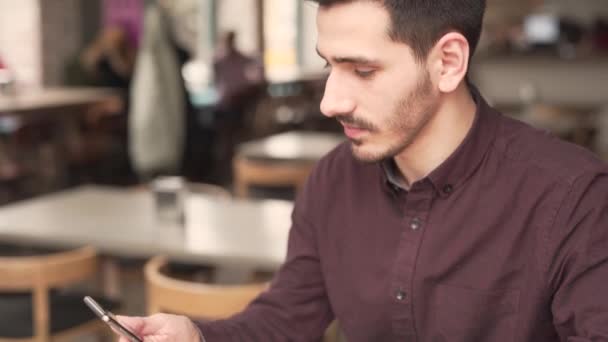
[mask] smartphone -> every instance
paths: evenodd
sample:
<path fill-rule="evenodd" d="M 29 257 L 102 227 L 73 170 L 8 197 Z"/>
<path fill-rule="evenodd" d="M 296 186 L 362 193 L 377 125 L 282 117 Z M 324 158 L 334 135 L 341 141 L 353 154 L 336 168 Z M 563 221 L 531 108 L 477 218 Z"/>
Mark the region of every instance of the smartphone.
<path fill-rule="evenodd" d="M 118 322 L 115 316 L 111 312 L 106 310 L 99 305 L 96 301 L 89 296 L 85 296 L 84 301 L 87 306 L 104 322 L 127 339 L 132 342 L 143 342 L 143 340 L 137 336 L 131 331 L 127 328 Z"/>

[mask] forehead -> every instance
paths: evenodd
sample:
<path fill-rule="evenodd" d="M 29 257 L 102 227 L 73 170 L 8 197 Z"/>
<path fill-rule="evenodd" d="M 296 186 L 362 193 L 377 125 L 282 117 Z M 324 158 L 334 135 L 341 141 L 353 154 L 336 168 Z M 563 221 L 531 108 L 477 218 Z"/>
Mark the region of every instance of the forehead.
<path fill-rule="evenodd" d="M 351 53 L 375 55 L 389 53 L 391 49 L 408 49 L 407 45 L 390 39 L 389 32 L 391 21 L 389 14 L 385 8 L 377 1 L 353 1 L 319 8 L 317 16 L 318 39 L 317 45 L 320 52 L 330 54 L 343 54 L 347 55 Z"/>

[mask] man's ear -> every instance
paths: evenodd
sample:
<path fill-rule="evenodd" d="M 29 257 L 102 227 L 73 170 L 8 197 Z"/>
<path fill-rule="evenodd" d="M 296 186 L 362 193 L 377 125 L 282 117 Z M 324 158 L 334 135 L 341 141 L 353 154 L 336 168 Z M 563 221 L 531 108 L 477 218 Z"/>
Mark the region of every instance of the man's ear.
<path fill-rule="evenodd" d="M 444 93 L 448 93 L 454 91 L 465 77 L 467 73 L 470 53 L 467 39 L 461 34 L 457 32 L 449 32 L 443 36 L 435 45 L 429 55 L 430 70 L 432 70 L 432 75 L 439 90 Z"/>

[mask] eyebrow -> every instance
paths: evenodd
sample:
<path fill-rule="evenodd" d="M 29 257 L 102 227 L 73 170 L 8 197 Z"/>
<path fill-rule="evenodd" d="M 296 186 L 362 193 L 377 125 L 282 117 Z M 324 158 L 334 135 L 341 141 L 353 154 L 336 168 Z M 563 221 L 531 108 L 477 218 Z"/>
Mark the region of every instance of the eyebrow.
<path fill-rule="evenodd" d="M 380 62 L 379 61 L 360 56 L 351 56 L 349 57 L 333 57 L 331 58 L 335 63 L 340 64 L 349 64 L 370 65 L 377 64 Z M 327 59 L 320 51 L 317 46 L 316 50 L 317 54 L 323 59 L 327 61 Z"/>

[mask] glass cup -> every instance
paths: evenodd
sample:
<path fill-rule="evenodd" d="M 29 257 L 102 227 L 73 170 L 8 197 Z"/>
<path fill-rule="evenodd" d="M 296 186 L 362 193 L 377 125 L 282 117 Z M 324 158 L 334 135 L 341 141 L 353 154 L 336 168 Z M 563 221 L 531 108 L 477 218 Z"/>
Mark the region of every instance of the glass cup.
<path fill-rule="evenodd" d="M 181 225 L 184 221 L 184 203 L 186 195 L 186 182 L 182 177 L 174 176 L 167 176 L 163 177 L 158 177 L 152 181 L 152 190 L 154 195 L 157 219 L 162 222 Z"/>

